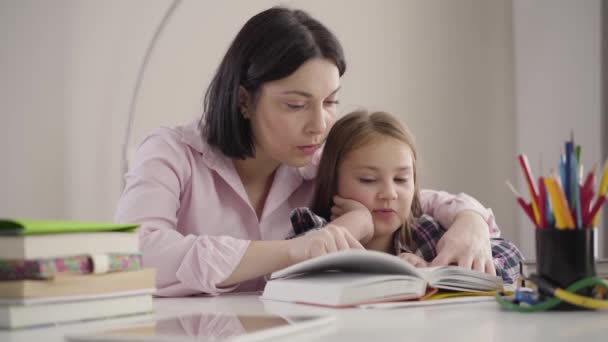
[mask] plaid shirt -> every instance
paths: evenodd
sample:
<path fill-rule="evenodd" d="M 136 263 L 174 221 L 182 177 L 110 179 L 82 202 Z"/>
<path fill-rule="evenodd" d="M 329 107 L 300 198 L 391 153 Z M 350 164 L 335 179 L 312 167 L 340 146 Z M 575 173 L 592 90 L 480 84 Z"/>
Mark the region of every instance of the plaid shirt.
<path fill-rule="evenodd" d="M 412 231 L 413 240 L 417 248 L 413 251 L 401 241 L 397 232 L 394 235 L 394 250 L 395 254 L 408 253 L 412 253 L 420 257 L 430 263 L 437 255 L 437 244 L 447 230 L 431 217 L 427 215 L 423 215 L 417 219 Z M 507 240 L 500 238 L 491 238 L 490 240 L 494 265 L 498 276 L 501 277 L 505 284 L 513 284 L 519 278 L 519 262 L 523 259 L 523 255 L 513 243 Z M 290 217 L 294 232 L 289 238 L 293 238 L 306 233 L 312 230 L 320 229 L 327 224 L 326 220 L 315 214 L 308 208 L 297 208 L 291 211 Z"/>

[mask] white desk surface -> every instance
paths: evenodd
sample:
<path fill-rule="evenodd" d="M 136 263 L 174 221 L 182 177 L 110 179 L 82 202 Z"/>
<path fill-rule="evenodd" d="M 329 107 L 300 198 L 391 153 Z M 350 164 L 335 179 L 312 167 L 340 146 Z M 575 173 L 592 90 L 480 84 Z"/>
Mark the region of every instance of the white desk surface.
<path fill-rule="evenodd" d="M 156 317 L 168 317 L 192 313 L 214 313 L 219 312 L 245 314 L 331 314 L 337 317 L 336 330 L 330 334 L 316 338 L 313 341 L 371 341 L 375 342 L 392 340 L 429 342 L 434 341 L 504 341 L 513 342 L 536 341 L 570 341 L 587 342 L 608 340 L 608 311 L 596 312 L 585 311 L 575 312 L 554 312 L 527 314 L 501 311 L 495 302 L 491 302 L 414 307 L 389 310 L 331 309 L 285 303 L 261 301 L 257 294 L 230 294 L 217 297 L 161 298 L 155 299 Z M 143 320 L 147 316 L 133 316 L 128 318 L 92 321 L 37 328 L 8 331 L 0 329 L 0 341 L 64 341 L 64 333 L 86 332 Z"/>

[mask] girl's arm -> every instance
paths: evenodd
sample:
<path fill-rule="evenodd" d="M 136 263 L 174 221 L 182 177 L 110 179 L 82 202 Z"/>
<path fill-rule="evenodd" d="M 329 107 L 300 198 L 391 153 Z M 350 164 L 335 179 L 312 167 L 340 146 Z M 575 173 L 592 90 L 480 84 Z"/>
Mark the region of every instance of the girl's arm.
<path fill-rule="evenodd" d="M 510 241 L 500 238 L 491 239 L 493 261 L 497 276 L 501 277 L 505 284 L 514 284 L 517 280 L 520 274 L 520 263 L 524 258 L 520 250 Z"/>
<path fill-rule="evenodd" d="M 304 207 L 296 208 L 290 214 L 290 218 L 294 232 L 294 236 L 300 236 L 312 230 L 320 229 L 328 225 L 337 225 L 343 227 L 357 240 L 364 244 L 370 241 L 374 233 L 373 221 L 372 216 L 368 209 L 360 203 L 349 199 L 344 199 L 334 195 L 334 205 L 331 209 L 331 222 L 316 214 L 310 208 Z"/>
<path fill-rule="evenodd" d="M 331 215 L 332 223 L 342 226 L 349 230 L 354 237 L 363 244 L 365 244 L 371 240 L 374 234 L 373 218 L 369 210 L 362 204 L 353 200 L 342 198 L 336 195 L 333 199 L 334 201 L 334 205 L 331 209 L 332 217 Z"/>

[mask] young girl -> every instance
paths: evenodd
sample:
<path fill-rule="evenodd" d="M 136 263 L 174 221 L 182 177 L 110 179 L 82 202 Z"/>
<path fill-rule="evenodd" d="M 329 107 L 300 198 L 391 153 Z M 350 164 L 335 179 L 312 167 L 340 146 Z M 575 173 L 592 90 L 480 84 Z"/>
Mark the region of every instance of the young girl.
<path fill-rule="evenodd" d="M 312 209 L 298 208 L 293 211 L 291 217 L 295 234 L 301 234 L 312 229 L 323 227 L 327 221 L 347 227 L 362 226 L 361 215 L 355 217 L 352 213 L 366 211 L 370 213 L 367 224 L 373 225 L 373 236 L 363 242 L 364 247 L 397 255 L 418 267 L 428 266 L 437 256 L 437 245 L 446 230 L 431 217 L 422 213 L 418 177 L 416 166 L 417 155 L 413 139 L 407 128 L 389 114 L 382 112 L 369 113 L 364 111 L 357 111 L 347 115 L 335 123 L 327 138 L 327 144 L 320 162 Z M 517 279 L 519 262 L 522 258 L 521 252 L 509 241 L 497 237 L 488 239 L 488 245 L 492 249 L 493 263 L 462 265 L 484 272 L 497 274 L 506 283 L 512 284 Z"/>

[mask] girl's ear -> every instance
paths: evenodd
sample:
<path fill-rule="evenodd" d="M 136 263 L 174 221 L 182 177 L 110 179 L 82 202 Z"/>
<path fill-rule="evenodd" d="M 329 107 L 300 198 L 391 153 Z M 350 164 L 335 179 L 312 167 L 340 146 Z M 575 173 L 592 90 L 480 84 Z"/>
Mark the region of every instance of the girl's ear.
<path fill-rule="evenodd" d="M 243 86 L 239 86 L 239 92 L 238 96 L 239 106 L 239 110 L 241 114 L 245 119 L 249 119 L 250 117 L 250 110 L 249 106 L 251 97 L 249 93 Z"/>

